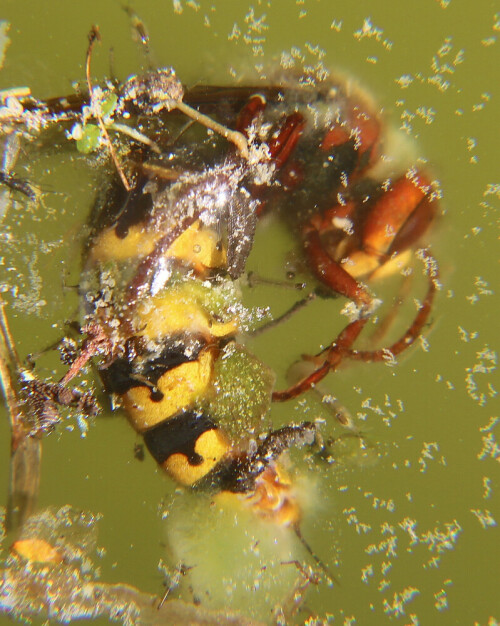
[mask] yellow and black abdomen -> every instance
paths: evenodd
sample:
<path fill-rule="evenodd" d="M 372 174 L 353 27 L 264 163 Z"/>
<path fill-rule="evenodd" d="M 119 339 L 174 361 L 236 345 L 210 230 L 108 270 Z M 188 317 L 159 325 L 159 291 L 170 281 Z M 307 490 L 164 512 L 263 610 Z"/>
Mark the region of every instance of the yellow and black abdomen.
<path fill-rule="evenodd" d="M 189 356 L 182 347 L 183 338 L 179 336 L 174 344 L 167 345 L 159 355 L 143 355 L 139 363 L 122 358 L 117 360 L 100 373 L 107 391 L 117 397 L 135 430 L 143 435 L 146 446 L 159 465 L 181 484 L 190 485 L 206 475 L 227 453 L 230 446 L 227 439 L 214 421 L 200 407 L 200 401 L 209 388 L 213 374 L 213 350 L 207 349 L 204 341 L 189 341 Z"/>
<path fill-rule="evenodd" d="M 134 429 L 144 437 L 145 444 L 156 461 L 180 484 L 191 486 L 204 479 L 234 453 L 235 447 L 245 438 L 257 432 L 256 427 L 269 408 L 274 376 L 264 365 L 235 341 L 246 313 L 241 304 L 238 284 L 227 275 L 226 247 L 221 232 L 197 218 L 181 219 L 182 228 L 170 223 L 160 212 L 160 206 L 167 212 L 172 208 L 151 194 L 149 208 L 145 208 L 144 196 L 150 195 L 143 187 L 140 194 L 134 189 L 124 199 L 121 191 L 114 223 L 110 218 L 109 196 L 107 202 L 108 223 L 96 229 L 87 248 L 82 286 L 86 322 L 99 322 L 113 345 L 114 356 L 100 366 L 100 373 L 106 390 L 124 410 Z M 141 202 L 135 219 L 130 204 L 138 197 Z"/>

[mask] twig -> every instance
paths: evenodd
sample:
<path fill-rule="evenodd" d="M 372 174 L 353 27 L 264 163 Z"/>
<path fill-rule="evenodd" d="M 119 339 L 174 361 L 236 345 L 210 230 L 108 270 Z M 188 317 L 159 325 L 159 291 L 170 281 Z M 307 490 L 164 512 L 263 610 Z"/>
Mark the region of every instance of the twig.
<path fill-rule="evenodd" d="M 27 425 L 28 419 L 24 412 L 24 405 L 20 402 L 14 379 L 14 373 L 19 376 L 22 369 L 12 337 L 5 312 L 5 303 L 0 295 L 0 381 L 6 402 L 11 428 L 11 450 L 9 487 L 5 526 L 7 531 L 18 530 L 26 520 L 34 511 L 37 502 L 40 482 L 41 456 L 41 439 L 29 436 L 30 430 Z"/>
<path fill-rule="evenodd" d="M 86 58 L 86 79 L 89 93 L 92 105 L 92 111 L 98 123 L 105 140 L 116 169 L 126 190 L 130 191 L 131 187 L 124 173 L 117 156 L 99 110 L 99 105 L 95 105 L 91 77 L 90 67 L 92 51 L 95 41 L 100 41 L 100 36 L 99 29 L 95 26 L 93 26 L 89 34 L 89 43 Z"/>

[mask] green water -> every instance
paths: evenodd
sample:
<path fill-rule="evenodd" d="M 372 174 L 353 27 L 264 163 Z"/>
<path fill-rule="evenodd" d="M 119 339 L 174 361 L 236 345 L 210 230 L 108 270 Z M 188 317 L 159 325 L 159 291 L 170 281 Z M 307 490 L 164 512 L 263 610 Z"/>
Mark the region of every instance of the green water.
<path fill-rule="evenodd" d="M 484 0 L 358 1 L 282 0 L 278 2 L 178 2 L 184 11 L 176 13 L 172 2 L 144 0 L 133 5 L 148 27 L 156 64 L 174 66 L 184 83 L 231 82 L 237 76 L 273 75 L 271 60 L 286 51 L 357 77 L 375 96 L 396 125 L 405 124 L 443 189 L 442 214 L 431 242 L 440 264 L 442 285 L 427 336 L 428 350 L 416 347 L 393 368 L 383 365 L 352 365 L 329 377 L 327 387 L 349 408 L 372 451 L 370 464 L 339 451 L 338 464 L 301 467 L 312 487 L 302 531 L 339 580 L 340 587 L 312 587 L 297 622 L 313 614 L 337 624 L 495 624 L 500 622 L 499 582 L 500 460 L 497 356 L 498 344 L 497 249 L 500 202 L 498 114 L 500 57 L 500 4 Z M 100 417 L 83 440 L 78 429 L 62 429 L 44 441 L 40 507 L 69 504 L 102 514 L 98 542 L 107 552 L 99 562 L 102 580 L 127 582 L 152 593 L 162 593 L 162 579 L 157 567 L 169 532 L 158 513 L 173 488 L 148 457 L 142 464 L 132 457 L 136 436 L 121 417 Z M 5 246 L 1 283 L 18 289 L 3 295 L 16 305 L 8 312 L 21 355 L 40 349 L 61 336 L 61 323 L 75 315 L 77 301 L 70 289 L 63 289 L 59 268 L 72 270 L 66 284 L 77 281 L 78 226 L 83 220 L 93 194 L 89 181 L 76 171 L 68 155 L 40 154 L 26 172 L 44 191 L 44 204 L 32 215 L 14 211 L 9 226 L 18 238 L 17 246 Z M 0 18 L 10 22 L 10 44 L 0 76 L 0 89 L 27 84 L 39 98 L 72 92 L 72 81 L 83 80 L 87 32 L 91 24 L 99 24 L 103 41 L 93 62 L 95 76 L 109 75 L 109 49 L 113 47 L 114 71 L 121 79 L 139 70 L 143 58 L 131 39 L 127 18 L 117 2 L 38 2 L 2 0 Z M 260 356 L 280 373 L 303 351 L 313 352 L 336 333 L 337 306 L 329 304 L 308 309 L 254 345 Z M 250 264 L 261 273 L 279 277 L 278 248 L 289 246 L 288 233 L 273 223 L 258 239 Z M 233 547 L 207 523 L 199 526 L 203 546 L 220 560 L 213 571 L 230 572 Z M 275 410 L 276 420 L 297 420 L 319 416 L 320 408 L 309 400 L 305 407 L 295 403 Z M 0 503 L 6 500 L 10 435 L 4 419 L 1 427 Z M 284 293 L 262 288 L 251 298 L 279 309 Z M 251 591 L 235 608 L 246 611 L 265 599 Z M 41 255 L 40 241 L 52 244 L 50 256 Z M 293 457 L 300 467 L 300 450 Z M 16 274 L 5 270 L 15 264 Z"/>

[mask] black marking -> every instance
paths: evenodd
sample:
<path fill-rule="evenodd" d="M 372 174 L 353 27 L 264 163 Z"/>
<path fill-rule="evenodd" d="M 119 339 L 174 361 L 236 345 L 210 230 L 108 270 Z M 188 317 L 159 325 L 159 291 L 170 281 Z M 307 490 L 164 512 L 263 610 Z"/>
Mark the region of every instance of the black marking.
<path fill-rule="evenodd" d="M 208 417 L 196 411 L 187 411 L 172 418 L 167 419 L 144 433 L 144 441 L 149 452 L 161 466 L 171 455 L 178 453 L 186 456 L 189 464 L 193 466 L 200 466 L 205 459 L 195 451 L 195 446 L 198 439 L 203 433 L 217 428 L 216 424 Z"/>
<path fill-rule="evenodd" d="M 158 381 L 164 373 L 184 363 L 197 360 L 201 351 L 207 345 L 203 340 L 190 337 L 188 344 L 185 338 L 178 338 L 173 342 L 171 337 L 159 355 L 157 352 L 146 355 L 141 355 L 142 359 L 135 356 L 131 361 L 126 357 L 120 357 L 114 360 L 109 367 L 101 370 L 100 374 L 106 392 L 122 395 L 128 392 L 131 388 L 145 386 L 151 389 L 151 401 L 158 402 L 163 398 L 163 394 L 157 389 Z"/>
<path fill-rule="evenodd" d="M 144 181 L 141 181 L 141 184 L 131 189 L 119 211 L 115 228 L 116 236 L 121 239 L 126 237 L 130 227 L 144 220 L 151 212 L 153 205 L 151 194 L 144 192 Z"/>
<path fill-rule="evenodd" d="M 99 192 L 90 216 L 89 223 L 95 236 L 105 229 L 114 225 L 117 238 L 124 239 L 127 235 L 130 227 L 146 220 L 151 213 L 153 206 L 153 200 L 151 194 L 143 190 L 148 178 L 143 175 L 137 178 L 132 189 L 127 192 L 118 176 L 114 176 L 109 184 L 103 191 Z M 91 236 L 89 246 L 92 246 L 93 237 Z"/>
<path fill-rule="evenodd" d="M 287 426 L 272 432 L 260 443 L 255 452 L 242 454 L 222 462 L 215 467 L 196 485 L 197 489 L 217 492 L 222 491 L 229 491 L 235 493 L 247 493 L 255 490 L 255 481 L 262 472 L 286 450 L 293 446 L 313 445 L 316 435 L 316 426 L 308 421 L 297 425 Z"/>

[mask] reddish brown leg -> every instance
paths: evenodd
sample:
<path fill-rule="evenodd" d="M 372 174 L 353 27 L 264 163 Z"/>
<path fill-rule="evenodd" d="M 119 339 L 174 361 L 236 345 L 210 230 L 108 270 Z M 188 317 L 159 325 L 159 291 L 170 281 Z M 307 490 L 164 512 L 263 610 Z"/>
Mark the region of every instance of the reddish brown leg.
<path fill-rule="evenodd" d="M 369 318 L 362 318 L 348 324 L 341 332 L 333 343 L 327 348 L 316 356 L 321 358 L 324 354 L 325 359 L 322 365 L 305 378 L 285 390 L 273 392 L 272 397 L 273 401 L 285 401 L 296 397 L 307 391 L 325 377 L 330 371 L 334 371 L 339 365 L 344 357 L 351 352 L 351 347 L 361 332 Z"/>
<path fill-rule="evenodd" d="M 437 265 L 434 259 L 426 251 L 422 256 L 427 265 L 427 271 L 429 278 L 429 284 L 426 296 L 412 324 L 402 336 L 390 346 L 382 349 L 367 351 L 359 351 L 352 348 L 353 344 L 370 318 L 365 317 L 352 322 L 346 326 L 333 343 L 314 358 L 324 357 L 324 362 L 308 376 L 292 386 L 282 391 L 273 392 L 273 401 L 284 401 L 294 398 L 307 391 L 325 377 L 328 373 L 337 369 L 343 359 L 350 359 L 368 362 L 381 362 L 398 355 L 411 346 L 421 334 L 428 320 L 437 288 L 438 274 Z"/>
<path fill-rule="evenodd" d="M 368 319 L 364 312 L 368 311 L 373 301 L 367 290 L 341 266 L 330 257 L 324 249 L 317 228 L 311 223 L 305 228 L 304 243 L 310 266 L 319 280 L 334 291 L 343 295 L 362 307 L 362 316 L 346 326 L 331 345 L 313 358 L 315 361 L 324 358 L 323 363 L 309 375 L 297 383 L 282 391 L 275 391 L 272 396 L 274 401 L 284 401 L 294 398 L 308 390 L 324 378 L 330 371 L 334 371 L 339 365 L 344 357 L 352 352 L 352 346 L 364 327 Z"/>
<path fill-rule="evenodd" d="M 301 114 L 296 112 L 287 117 L 279 133 L 276 138 L 270 140 L 267 145 L 272 159 L 273 159 L 278 170 L 287 162 L 297 143 L 303 131 L 305 124 L 305 120 Z"/>
<path fill-rule="evenodd" d="M 267 144 L 270 157 L 275 166 L 275 171 L 279 172 L 285 166 L 290 164 L 290 158 L 304 129 L 305 121 L 301 113 L 295 112 L 286 117 Z M 241 133 L 248 139 L 250 127 L 259 114 L 266 109 L 266 101 L 263 96 L 256 94 L 250 98 L 239 114 L 236 124 L 236 130 Z M 252 195 L 254 199 L 260 199 L 269 187 L 267 186 L 252 185 Z M 262 214 L 269 200 L 262 198 L 259 203 L 256 210 L 257 217 Z M 286 178 L 286 172 L 281 172 L 283 177 Z"/>
<path fill-rule="evenodd" d="M 264 97 L 258 94 L 251 97 L 240 112 L 236 124 L 236 130 L 244 134 L 248 139 L 248 134 L 247 132 L 250 126 L 255 119 L 266 107 L 266 101 Z"/>
<path fill-rule="evenodd" d="M 300 113 L 296 112 L 287 116 L 275 136 L 268 141 L 267 144 L 271 158 L 274 162 L 278 171 L 287 162 L 295 147 L 299 139 L 305 125 L 305 121 L 303 117 Z M 264 97 L 258 94 L 251 97 L 240 113 L 236 125 L 236 130 L 242 133 L 248 138 L 248 131 L 251 125 L 256 118 L 266 107 L 266 102 Z"/>
<path fill-rule="evenodd" d="M 400 315 L 400 311 L 403 303 L 407 301 L 410 295 L 411 287 L 411 281 L 410 276 L 406 275 L 403 279 L 389 311 L 384 316 L 377 324 L 376 328 L 374 330 L 370 335 L 370 343 L 373 345 L 380 345 L 386 336 L 396 320 Z"/>
<path fill-rule="evenodd" d="M 343 355 L 347 358 L 369 362 L 380 362 L 396 356 L 400 354 L 405 350 L 410 347 L 421 334 L 428 321 L 437 288 L 438 276 L 437 264 L 433 258 L 428 253 L 424 253 L 423 257 L 428 264 L 427 270 L 429 284 L 426 296 L 415 317 L 412 324 L 400 338 L 390 346 L 382 349 L 374 350 L 358 350 L 350 349 Z"/>
<path fill-rule="evenodd" d="M 372 299 L 367 290 L 339 264 L 333 260 L 324 249 L 318 231 L 313 227 L 308 227 L 305 232 L 304 245 L 310 266 L 318 279 L 337 293 L 343 295 L 358 304 L 366 307 L 371 305 Z"/>

